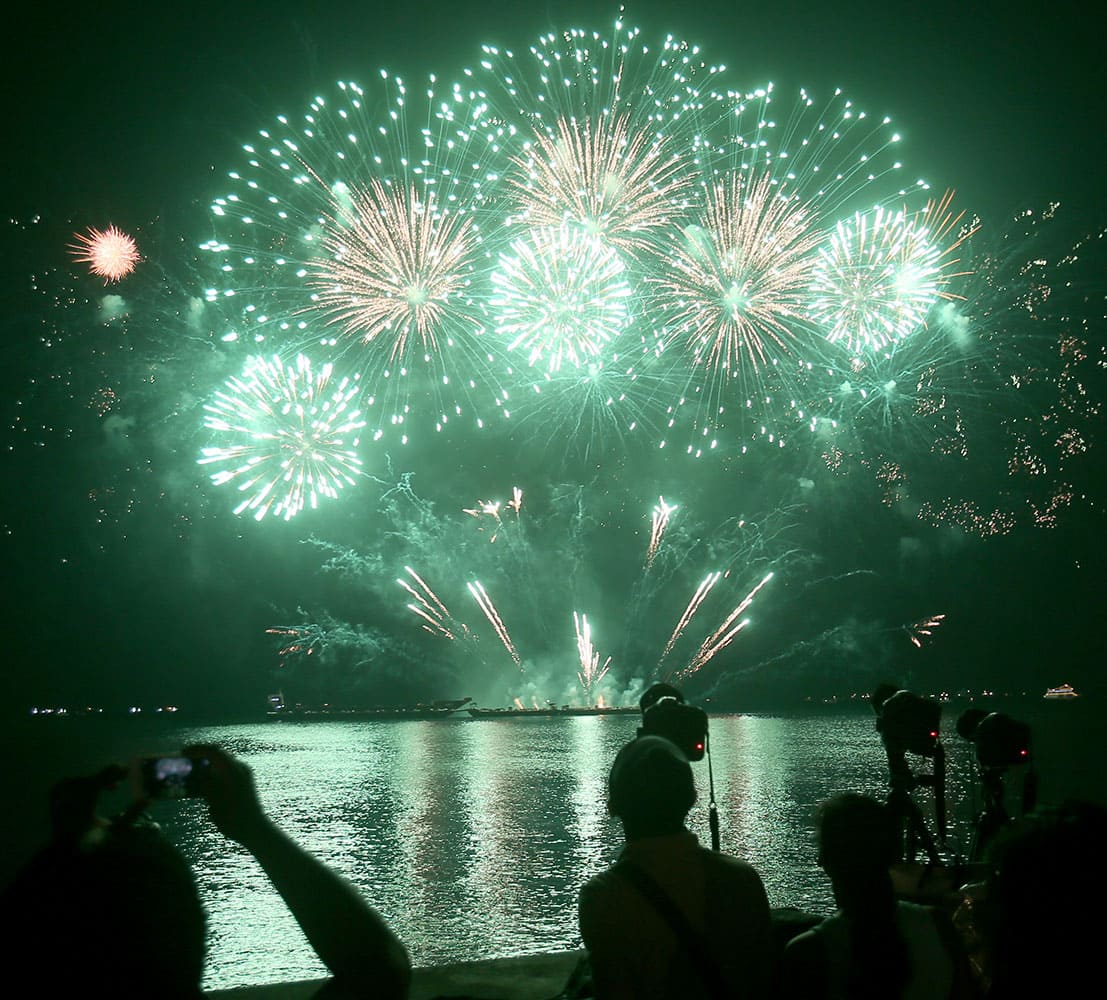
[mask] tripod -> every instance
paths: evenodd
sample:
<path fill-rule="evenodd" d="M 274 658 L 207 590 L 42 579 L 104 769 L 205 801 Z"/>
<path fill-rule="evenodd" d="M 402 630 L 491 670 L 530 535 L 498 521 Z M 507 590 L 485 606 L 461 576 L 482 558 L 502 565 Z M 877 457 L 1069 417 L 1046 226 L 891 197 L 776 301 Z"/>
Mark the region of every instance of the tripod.
<path fill-rule="evenodd" d="M 938 865 L 940 861 L 936 843 L 912 794 L 915 787 L 933 787 L 935 795 L 935 811 L 940 840 L 944 842 L 946 829 L 945 804 L 945 766 L 944 748 L 938 742 L 933 751 L 934 771 L 930 774 L 915 774 L 907 763 L 904 749 L 889 746 L 885 739 L 885 747 L 889 762 L 890 788 L 887 803 L 896 825 L 901 851 L 900 861 L 914 862 L 921 847 L 931 865 Z"/>
<path fill-rule="evenodd" d="M 969 857 L 970 863 L 982 861 L 990 843 L 1012 819 L 1006 807 L 1003 781 L 1007 768 L 999 766 L 985 766 L 981 765 L 981 785 L 984 802 L 983 811 L 975 818 Z M 1024 776 L 1022 792 L 1022 815 L 1033 810 L 1036 803 L 1036 774 L 1032 769 Z"/>

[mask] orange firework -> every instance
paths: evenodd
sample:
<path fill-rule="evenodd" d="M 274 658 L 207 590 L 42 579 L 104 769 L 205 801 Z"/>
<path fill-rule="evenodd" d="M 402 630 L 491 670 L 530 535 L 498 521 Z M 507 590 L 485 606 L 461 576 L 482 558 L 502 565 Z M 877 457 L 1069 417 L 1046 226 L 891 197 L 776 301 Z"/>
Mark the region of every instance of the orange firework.
<path fill-rule="evenodd" d="M 102 231 L 90 227 L 86 234 L 74 234 L 75 243 L 68 247 L 78 262 L 89 263 L 92 274 L 104 278 L 106 284 L 118 281 L 132 272 L 141 259 L 134 239 L 113 225 Z"/>

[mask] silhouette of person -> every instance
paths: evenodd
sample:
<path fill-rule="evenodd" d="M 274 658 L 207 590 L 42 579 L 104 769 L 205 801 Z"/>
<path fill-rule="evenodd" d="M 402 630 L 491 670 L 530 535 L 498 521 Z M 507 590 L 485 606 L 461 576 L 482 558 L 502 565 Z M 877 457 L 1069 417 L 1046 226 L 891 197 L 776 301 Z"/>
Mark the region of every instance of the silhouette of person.
<path fill-rule="evenodd" d="M 970 995 L 968 967 L 949 920 L 931 908 L 900 901 L 895 898 L 889 868 L 898 857 L 897 830 L 888 807 L 866 796 L 844 793 L 821 804 L 818 815 L 819 862 L 831 880 L 838 913 L 790 941 L 785 950 L 781 970 L 781 993 L 788 999 L 818 1000 L 822 998 L 933 1000 Z"/>
<path fill-rule="evenodd" d="M 771 971 L 769 907 L 764 887 L 756 871 L 744 861 L 702 848 L 684 823 L 696 795 L 690 763 L 678 747 L 662 736 L 640 736 L 618 752 L 609 776 L 609 812 L 621 820 L 626 842 L 617 864 L 586 882 L 579 895 L 580 932 L 591 958 L 596 998 L 648 998 L 764 997 Z"/>
<path fill-rule="evenodd" d="M 141 799 L 111 823 L 95 815 L 99 793 L 118 784 L 128 772 L 112 766 L 91 777 L 67 779 L 51 792 L 52 842 L 29 862 L 0 896 L 0 909 L 7 925 L 5 977 L 14 994 L 73 996 L 94 993 L 120 997 L 194 998 L 200 996 L 205 937 L 205 917 L 189 864 L 144 815 Z M 317 996 L 406 997 L 411 967 L 401 942 L 352 885 L 295 844 L 266 817 L 255 791 L 252 772 L 246 765 L 214 746 L 199 746 L 184 751 L 195 761 L 207 761 L 196 790 L 207 802 L 211 820 L 224 835 L 245 847 L 261 865 L 333 977 Z"/>
<path fill-rule="evenodd" d="M 990 854 L 997 867 L 989 882 L 983 911 L 985 938 L 989 945 L 990 1000 L 1046 996 L 1061 987 L 1063 993 L 1098 980 L 1100 959 L 1098 947 L 1102 934 L 1096 915 L 1107 886 L 1102 856 L 1107 839 L 1107 810 L 1093 803 L 1071 800 L 1056 807 L 1043 808 L 1017 821 L 997 839 Z"/>

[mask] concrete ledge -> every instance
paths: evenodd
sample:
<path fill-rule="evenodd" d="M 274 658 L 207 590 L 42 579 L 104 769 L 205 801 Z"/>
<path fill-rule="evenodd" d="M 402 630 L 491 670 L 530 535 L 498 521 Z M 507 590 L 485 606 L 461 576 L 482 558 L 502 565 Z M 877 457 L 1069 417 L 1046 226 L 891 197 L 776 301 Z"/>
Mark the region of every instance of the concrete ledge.
<path fill-rule="evenodd" d="M 563 989 L 583 951 L 569 951 L 498 959 L 491 959 L 418 969 L 414 971 L 409 1000 L 432 1000 L 439 997 L 468 998 L 475 1000 L 549 1000 Z M 215 991 L 205 995 L 226 1000 L 306 1000 L 327 984 L 328 979 Z"/>

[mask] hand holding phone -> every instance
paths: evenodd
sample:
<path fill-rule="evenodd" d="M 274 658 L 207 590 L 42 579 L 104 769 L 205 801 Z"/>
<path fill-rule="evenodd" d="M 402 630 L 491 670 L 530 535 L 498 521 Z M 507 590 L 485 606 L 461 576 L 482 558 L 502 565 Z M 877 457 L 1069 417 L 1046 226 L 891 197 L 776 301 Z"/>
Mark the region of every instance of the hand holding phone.
<path fill-rule="evenodd" d="M 203 785 L 210 767 L 210 761 L 203 757 L 180 756 L 143 757 L 136 763 L 134 778 L 137 797 L 147 800 L 160 799 L 176 799 L 203 795 Z"/>
<path fill-rule="evenodd" d="M 218 747 L 210 745 L 199 745 L 185 748 L 184 753 L 194 762 L 203 761 L 206 766 L 203 779 L 197 792 L 207 801 L 212 821 L 225 836 L 244 844 L 260 831 L 266 829 L 268 822 L 258 798 L 251 769 L 244 763 Z"/>

